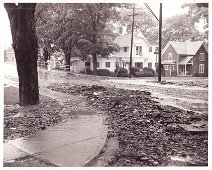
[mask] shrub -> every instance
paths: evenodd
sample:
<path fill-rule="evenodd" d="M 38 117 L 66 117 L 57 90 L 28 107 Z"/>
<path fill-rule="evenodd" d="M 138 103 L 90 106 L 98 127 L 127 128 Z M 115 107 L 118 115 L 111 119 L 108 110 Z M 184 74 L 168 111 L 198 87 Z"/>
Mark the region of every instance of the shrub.
<path fill-rule="evenodd" d="M 154 74 L 150 71 L 144 70 L 142 70 L 138 72 L 135 72 L 135 76 L 138 77 L 152 77 L 153 75 Z"/>
<path fill-rule="evenodd" d="M 93 72 L 90 68 L 86 68 L 86 74 L 91 75 L 93 74 Z M 79 72 L 79 73 L 84 74 L 85 74 L 85 69 L 84 69 Z"/>
<path fill-rule="evenodd" d="M 140 70 L 140 68 L 138 67 L 133 67 L 131 68 L 132 74 L 132 75 L 136 76 L 134 74 L 135 72 L 139 72 Z"/>
<path fill-rule="evenodd" d="M 111 77 L 115 77 L 116 76 L 115 72 L 111 71 L 110 70 L 110 75 Z"/>
<path fill-rule="evenodd" d="M 122 73 L 118 73 L 117 77 L 128 77 L 129 75 L 129 74 L 125 72 L 125 74 L 123 71 Z"/>
<path fill-rule="evenodd" d="M 128 73 L 128 70 L 126 68 L 120 67 L 118 68 L 116 68 L 114 72 L 117 73 L 118 70 L 119 72 L 120 73 Z"/>
<path fill-rule="evenodd" d="M 155 71 L 151 68 L 147 67 L 145 67 L 141 70 L 145 71 L 150 72 L 154 75 L 153 76 L 155 75 Z"/>
<path fill-rule="evenodd" d="M 116 73 L 114 74 L 118 76 L 116 77 L 127 77 L 128 75 L 128 70 L 126 68 L 120 67 L 118 68 L 116 68 L 114 72 Z"/>
<path fill-rule="evenodd" d="M 110 76 L 110 70 L 106 69 L 98 69 L 97 71 L 97 75 L 102 76 Z"/>
<path fill-rule="evenodd" d="M 171 71 L 171 76 L 177 76 L 177 72 L 178 71 L 175 70 Z"/>
<path fill-rule="evenodd" d="M 194 72 L 193 77 L 200 77 L 200 74 L 199 73 L 195 73 Z"/>
<path fill-rule="evenodd" d="M 136 72 L 134 72 L 134 76 L 137 77 L 142 77 L 142 72 L 140 71 Z"/>

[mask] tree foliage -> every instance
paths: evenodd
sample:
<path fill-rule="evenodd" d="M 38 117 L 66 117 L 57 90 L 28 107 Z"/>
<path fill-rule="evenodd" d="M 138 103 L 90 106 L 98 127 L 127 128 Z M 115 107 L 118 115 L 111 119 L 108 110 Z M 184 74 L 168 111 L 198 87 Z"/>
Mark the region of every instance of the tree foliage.
<path fill-rule="evenodd" d="M 158 38 L 158 21 L 155 20 L 153 15 L 148 12 L 146 8 L 138 8 L 140 9 L 135 9 L 135 16 L 134 29 L 137 31 L 141 31 L 147 39 L 151 42 L 155 42 Z M 123 9 L 119 11 L 120 18 L 118 22 L 119 26 L 119 33 L 123 32 L 122 31 L 122 26 L 127 26 L 127 32 L 131 32 L 132 28 L 132 14 L 133 8 L 132 4 L 128 4 Z"/>
<path fill-rule="evenodd" d="M 87 58 L 87 56 L 91 54 L 94 59 L 94 72 L 96 69 L 96 65 L 97 63 L 95 58 L 99 55 L 104 57 L 117 50 L 117 46 L 113 42 L 114 34 L 110 26 L 109 21 L 113 19 L 114 15 L 116 12 L 114 4 L 102 4 L 98 3 L 94 4 L 47 4 L 51 7 L 47 15 L 49 17 L 42 17 L 41 18 L 41 27 L 38 27 L 41 37 L 44 35 L 45 39 L 49 40 L 57 47 L 63 50 L 66 57 L 66 62 L 69 66 L 70 58 L 72 56 L 80 56 L 83 60 Z M 45 3 L 43 7 L 41 3 L 41 10 L 47 5 Z M 52 28 L 46 31 L 47 30 L 50 26 Z M 44 18 L 44 22 L 42 20 Z"/>
<path fill-rule="evenodd" d="M 194 22 L 198 22 L 202 19 L 205 19 L 208 23 L 208 3 L 186 3 L 182 5 L 182 8 L 188 8 L 188 12 L 187 15 L 190 15 L 194 21 Z"/>

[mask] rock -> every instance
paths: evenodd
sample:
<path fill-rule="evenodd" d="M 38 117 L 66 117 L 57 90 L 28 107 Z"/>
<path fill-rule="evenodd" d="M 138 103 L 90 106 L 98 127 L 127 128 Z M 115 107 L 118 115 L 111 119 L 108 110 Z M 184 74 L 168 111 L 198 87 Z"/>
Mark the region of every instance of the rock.
<path fill-rule="evenodd" d="M 141 157 L 140 160 L 143 161 L 148 161 L 150 159 L 147 157 Z"/>

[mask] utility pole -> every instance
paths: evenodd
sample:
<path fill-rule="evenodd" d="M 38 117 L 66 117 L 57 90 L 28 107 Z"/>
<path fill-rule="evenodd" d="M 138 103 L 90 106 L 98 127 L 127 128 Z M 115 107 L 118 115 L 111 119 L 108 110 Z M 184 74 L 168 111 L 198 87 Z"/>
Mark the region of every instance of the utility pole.
<path fill-rule="evenodd" d="M 131 78 L 132 74 L 132 56 L 133 44 L 133 40 L 134 26 L 134 22 L 135 10 L 135 6 L 133 7 L 133 11 L 132 18 L 133 16 L 132 23 L 132 28 L 131 32 L 132 30 L 131 35 L 131 43 L 130 56 L 130 67 L 129 72 L 130 70 L 129 74 L 129 78 Z"/>
<path fill-rule="evenodd" d="M 159 18 L 159 61 L 158 76 L 158 81 L 161 82 L 161 69 L 162 65 L 161 64 L 161 49 L 162 45 L 161 47 L 162 35 L 162 3 L 160 3 L 160 7 Z"/>

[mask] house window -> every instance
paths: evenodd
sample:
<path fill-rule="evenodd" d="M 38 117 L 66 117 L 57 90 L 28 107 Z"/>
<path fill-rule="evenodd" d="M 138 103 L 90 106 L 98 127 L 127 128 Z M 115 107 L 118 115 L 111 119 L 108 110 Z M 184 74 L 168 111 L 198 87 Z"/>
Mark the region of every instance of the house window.
<path fill-rule="evenodd" d="M 164 65 L 165 70 L 169 70 L 169 65 Z"/>
<path fill-rule="evenodd" d="M 142 53 L 142 46 L 136 46 L 136 55 L 140 55 L 141 57 Z"/>
<path fill-rule="evenodd" d="M 99 68 L 99 62 L 97 62 L 97 68 Z"/>
<path fill-rule="evenodd" d="M 152 52 L 152 47 L 150 47 L 149 50 L 149 52 Z"/>
<path fill-rule="evenodd" d="M 169 53 L 168 56 L 168 60 L 172 60 L 172 53 Z"/>
<path fill-rule="evenodd" d="M 205 61 L 205 54 L 204 53 L 200 53 L 199 58 L 200 61 Z"/>
<path fill-rule="evenodd" d="M 204 73 L 204 64 L 200 64 L 199 67 L 199 73 Z"/>
<path fill-rule="evenodd" d="M 135 62 L 135 66 L 138 67 L 142 69 L 143 67 L 143 62 Z"/>
<path fill-rule="evenodd" d="M 85 66 L 88 67 L 90 67 L 90 62 L 85 62 Z"/>
<path fill-rule="evenodd" d="M 110 62 L 105 62 L 105 66 L 106 68 L 110 68 Z"/>
<path fill-rule="evenodd" d="M 127 52 L 127 47 L 124 47 L 124 52 Z"/>
<path fill-rule="evenodd" d="M 149 69 L 150 68 L 152 68 L 152 63 L 150 61 L 148 64 Z"/>

